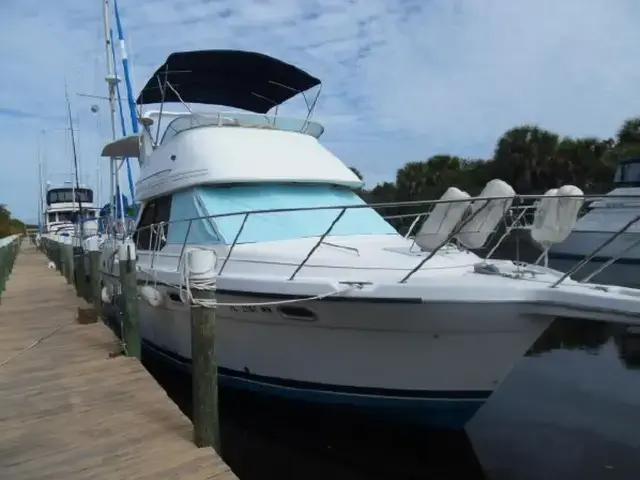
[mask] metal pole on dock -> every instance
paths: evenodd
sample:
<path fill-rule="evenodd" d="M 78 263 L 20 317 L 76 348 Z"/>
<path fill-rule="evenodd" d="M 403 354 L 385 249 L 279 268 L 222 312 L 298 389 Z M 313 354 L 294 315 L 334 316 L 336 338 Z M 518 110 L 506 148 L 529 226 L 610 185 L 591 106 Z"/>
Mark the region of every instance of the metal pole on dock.
<path fill-rule="evenodd" d="M 140 359 L 141 355 L 141 343 L 139 319 L 139 308 L 138 301 L 139 297 L 137 285 L 136 262 L 136 252 L 134 244 L 129 242 L 118 245 L 119 267 L 119 271 L 124 307 L 120 313 L 122 322 L 122 337 L 126 355 Z"/>
<path fill-rule="evenodd" d="M 215 288 L 212 280 L 215 273 L 215 253 L 207 250 L 192 250 L 187 252 L 186 258 L 189 274 L 187 281 L 191 284 L 186 291 L 191 292 L 191 342 L 193 406 L 194 442 L 199 447 L 205 447 L 212 446 L 219 454 L 221 450 L 220 439 L 218 403 L 217 367 L 215 356 L 215 328 L 216 320 L 215 297 Z M 199 280 L 198 284 L 192 285 L 192 278 Z M 197 285 L 208 285 L 203 288 Z"/>

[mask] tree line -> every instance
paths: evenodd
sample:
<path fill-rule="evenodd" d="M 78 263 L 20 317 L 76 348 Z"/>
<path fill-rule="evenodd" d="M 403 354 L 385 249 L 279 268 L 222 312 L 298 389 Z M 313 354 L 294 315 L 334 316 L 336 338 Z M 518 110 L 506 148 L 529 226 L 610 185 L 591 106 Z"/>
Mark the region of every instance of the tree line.
<path fill-rule="evenodd" d="M 0 238 L 15 234 L 22 234 L 25 230 L 25 225 L 19 219 L 12 217 L 11 213 L 6 205 L 0 204 Z"/>
<path fill-rule="evenodd" d="M 603 193 L 612 189 L 614 174 L 620 160 L 640 155 L 640 117 L 627 120 L 623 123 L 613 138 L 604 139 L 593 137 L 575 138 L 565 137 L 535 125 L 521 125 L 508 130 L 498 139 L 492 157 L 488 159 L 474 159 L 442 154 L 432 156 L 426 160 L 409 162 L 397 171 L 395 181 L 379 183 L 371 189 L 362 189 L 359 193 L 368 203 L 438 199 L 448 187 L 454 186 L 466 191 L 471 195 L 478 195 L 489 180 L 496 178 L 506 181 L 521 195 L 540 194 L 551 188 L 556 188 L 565 184 L 573 184 L 590 194 Z M 393 209 L 386 209 L 384 215 L 394 215 Z M 353 168 L 354 173 L 363 178 L 359 171 Z"/>

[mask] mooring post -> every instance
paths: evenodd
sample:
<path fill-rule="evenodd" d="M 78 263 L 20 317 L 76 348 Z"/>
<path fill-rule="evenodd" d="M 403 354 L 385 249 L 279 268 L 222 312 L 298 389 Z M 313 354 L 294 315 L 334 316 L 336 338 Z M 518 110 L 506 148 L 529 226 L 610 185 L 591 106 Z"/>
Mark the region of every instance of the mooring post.
<path fill-rule="evenodd" d="M 77 296 L 85 299 L 89 299 L 87 284 L 87 278 L 85 268 L 85 252 L 82 243 L 82 239 L 74 239 L 74 243 L 79 243 L 79 245 L 75 244 L 73 246 L 73 254 L 74 278 L 73 278 Z"/>
<path fill-rule="evenodd" d="M 43 238 L 41 238 L 40 242 L 42 250 L 45 254 L 48 259 L 54 263 L 56 270 L 60 270 L 59 260 L 56 255 L 56 251 L 54 247 L 54 244 Z"/>
<path fill-rule="evenodd" d="M 139 318 L 139 308 L 138 301 L 139 297 L 137 285 L 136 260 L 136 254 L 135 245 L 129 241 L 119 245 L 118 251 L 119 263 L 119 272 L 122 294 L 124 301 L 124 310 L 121 314 L 122 324 L 122 337 L 124 344 L 124 348 L 126 355 L 140 359 L 141 344 Z"/>
<path fill-rule="evenodd" d="M 0 304 L 3 292 L 5 291 L 7 280 L 13 268 L 14 263 L 18 253 L 18 249 L 20 238 L 14 239 L 9 243 L 1 247 L 0 248 Z"/>
<path fill-rule="evenodd" d="M 219 454 L 221 449 L 219 423 L 217 376 L 217 366 L 215 358 L 215 326 L 216 320 L 215 297 L 215 287 L 216 257 L 215 252 L 208 250 L 189 250 L 185 259 L 189 274 L 187 280 L 190 293 L 192 375 L 194 442 L 199 447 L 205 447 L 212 446 Z"/>
<path fill-rule="evenodd" d="M 8 272 L 7 277 L 13 270 L 14 265 L 17 257 L 20 245 L 20 238 L 15 238 L 9 245 L 10 256 L 8 268 Z"/>
<path fill-rule="evenodd" d="M 44 249 L 46 253 L 48 259 L 53 262 L 57 271 L 61 272 L 62 268 L 60 256 L 60 251 L 57 245 L 53 242 L 43 239 L 41 241 Z"/>
<path fill-rule="evenodd" d="M 88 247 L 89 265 L 90 274 L 91 300 L 96 311 L 96 315 L 99 320 L 102 316 L 101 282 L 100 263 L 101 253 L 99 249 L 98 239 L 94 237 L 90 239 Z"/>
<path fill-rule="evenodd" d="M 62 248 L 60 243 L 52 241 L 53 240 L 48 240 L 49 247 L 52 251 L 54 256 L 54 260 L 57 269 L 60 274 L 64 275 L 63 253 Z"/>
<path fill-rule="evenodd" d="M 65 279 L 68 277 L 68 263 L 66 257 L 65 259 L 66 254 L 66 250 L 63 242 L 61 241 L 59 242 L 55 242 L 57 245 L 60 252 L 60 272 Z"/>
<path fill-rule="evenodd" d="M 73 251 L 73 245 L 65 240 L 60 244 L 63 254 L 63 259 L 64 275 L 67 281 L 67 284 L 74 285 L 74 274 Z"/>

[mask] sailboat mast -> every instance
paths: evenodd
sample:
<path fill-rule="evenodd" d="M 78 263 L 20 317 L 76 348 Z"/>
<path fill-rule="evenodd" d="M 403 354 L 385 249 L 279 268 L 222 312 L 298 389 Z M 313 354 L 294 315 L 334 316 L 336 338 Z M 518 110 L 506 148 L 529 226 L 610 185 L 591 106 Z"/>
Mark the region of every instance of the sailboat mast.
<path fill-rule="evenodd" d="M 111 53 L 111 40 L 109 16 L 109 0 L 103 0 L 103 15 L 104 29 L 105 47 L 107 66 L 107 73 L 106 80 L 108 87 L 108 98 L 109 104 L 112 141 L 116 141 L 116 127 L 115 116 L 116 112 L 115 95 L 115 87 L 118 81 L 115 75 L 113 59 Z M 114 159 L 110 159 L 110 207 L 112 219 L 116 217 L 116 212 L 114 203 L 114 196 L 116 192 L 117 183 L 117 170 Z"/>
<path fill-rule="evenodd" d="M 79 179 L 79 169 L 73 122 L 71 108 L 67 89 L 65 84 L 65 96 L 67 105 L 68 117 L 71 139 L 74 169 L 75 183 L 72 182 L 73 187 L 73 198 L 74 206 L 77 197 L 78 207 L 78 213 L 80 224 L 80 238 L 84 239 L 84 228 L 82 203 Z"/>

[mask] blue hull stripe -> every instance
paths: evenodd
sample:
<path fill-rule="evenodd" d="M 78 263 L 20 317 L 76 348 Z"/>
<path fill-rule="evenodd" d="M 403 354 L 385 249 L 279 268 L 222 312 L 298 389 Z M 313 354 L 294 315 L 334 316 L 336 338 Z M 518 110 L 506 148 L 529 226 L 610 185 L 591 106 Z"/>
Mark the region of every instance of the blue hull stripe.
<path fill-rule="evenodd" d="M 305 382 L 295 382 L 258 376 L 219 367 L 219 383 L 220 387 L 250 392 L 253 394 L 274 397 L 319 406 L 333 406 L 345 409 L 352 409 L 359 413 L 366 413 L 403 424 L 421 425 L 425 427 L 448 430 L 462 430 L 487 400 L 491 392 L 468 391 L 438 392 L 412 392 L 402 391 L 402 396 L 390 395 L 393 390 L 377 389 L 377 394 L 373 394 L 371 389 L 360 389 L 358 393 L 345 391 L 345 387 L 322 384 L 313 384 Z M 181 361 L 174 355 L 148 342 L 143 341 L 143 355 L 148 354 L 162 358 L 176 368 L 190 375 L 192 366 L 189 361 Z M 265 378 L 269 378 L 269 383 L 265 382 Z"/>
<path fill-rule="evenodd" d="M 222 367 L 218 367 L 218 374 L 231 380 L 254 383 L 259 385 L 292 390 L 310 390 L 335 395 L 374 397 L 381 397 L 402 400 L 416 400 L 420 402 L 434 400 L 461 401 L 486 401 L 493 391 L 462 391 L 458 390 L 452 391 L 410 390 L 392 389 L 369 387 L 357 387 L 284 379 L 276 377 L 264 376 Z M 191 371 L 191 360 L 181 356 L 143 340 L 148 347 L 169 360 L 182 364 L 185 370 Z"/>

